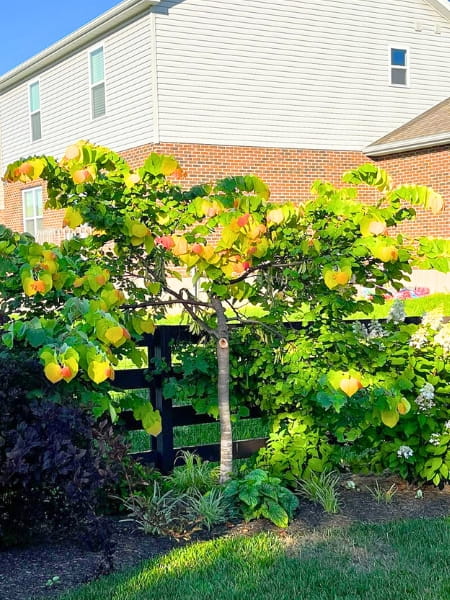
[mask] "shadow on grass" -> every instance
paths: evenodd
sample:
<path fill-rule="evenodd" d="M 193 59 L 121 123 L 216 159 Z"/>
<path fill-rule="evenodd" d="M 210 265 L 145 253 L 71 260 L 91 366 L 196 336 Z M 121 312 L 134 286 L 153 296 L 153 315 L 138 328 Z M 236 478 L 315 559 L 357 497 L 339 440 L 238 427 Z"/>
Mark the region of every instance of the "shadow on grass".
<path fill-rule="evenodd" d="M 262 533 L 252 537 L 229 537 L 190 545 L 143 564 L 138 568 L 102 579 L 63 597 L 64 600 L 267 600 L 447 600 L 450 596 L 450 519 L 406 521 L 381 525 L 356 525 L 349 528 L 301 535 Z"/>

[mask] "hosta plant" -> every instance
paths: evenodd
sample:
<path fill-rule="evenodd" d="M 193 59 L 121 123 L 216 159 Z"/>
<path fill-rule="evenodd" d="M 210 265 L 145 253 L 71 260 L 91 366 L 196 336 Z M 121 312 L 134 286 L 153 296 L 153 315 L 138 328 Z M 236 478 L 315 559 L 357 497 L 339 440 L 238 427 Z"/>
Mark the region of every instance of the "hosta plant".
<path fill-rule="evenodd" d="M 242 478 L 231 480 L 225 488 L 225 496 L 231 500 L 247 521 L 263 517 L 271 521 L 279 527 L 287 527 L 298 505 L 298 501 L 295 495 L 287 488 L 282 485 L 280 479 L 272 476 L 262 469 L 255 469 L 245 474 Z"/>

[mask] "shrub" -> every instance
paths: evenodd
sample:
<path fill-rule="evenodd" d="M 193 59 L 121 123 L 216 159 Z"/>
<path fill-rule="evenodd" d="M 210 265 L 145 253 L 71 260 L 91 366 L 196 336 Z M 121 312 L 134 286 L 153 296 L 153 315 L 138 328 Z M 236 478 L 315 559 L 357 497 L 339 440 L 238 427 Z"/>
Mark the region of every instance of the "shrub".
<path fill-rule="evenodd" d="M 272 429 L 266 447 L 259 451 L 256 461 L 257 466 L 265 469 L 273 475 L 291 484 L 297 479 L 302 478 L 308 479 L 314 473 L 320 473 L 327 467 L 332 449 L 324 434 L 320 435 L 311 416 L 302 414 L 297 411 L 289 413 L 282 413 L 272 420 Z"/>
<path fill-rule="evenodd" d="M 254 469 L 241 478 L 230 481 L 225 487 L 225 497 L 231 500 L 247 521 L 263 517 L 267 518 L 279 527 L 287 527 L 298 504 L 296 496 L 288 489 L 281 485 L 281 479 L 270 476 L 266 471 L 260 469 Z"/>
<path fill-rule="evenodd" d="M 91 519 L 99 500 L 99 491 L 117 478 L 118 467 L 114 456 L 107 458 L 115 444 L 112 429 L 104 422 L 99 424 L 81 408 L 49 400 L 35 399 L 47 390 L 47 384 L 42 381 L 40 365 L 22 355 L 3 354 L 0 361 L 0 378 L 2 382 L 0 393 L 0 490 L 0 544 L 7 545 L 17 543 L 33 535 L 65 526 L 78 525 L 84 519 Z"/>

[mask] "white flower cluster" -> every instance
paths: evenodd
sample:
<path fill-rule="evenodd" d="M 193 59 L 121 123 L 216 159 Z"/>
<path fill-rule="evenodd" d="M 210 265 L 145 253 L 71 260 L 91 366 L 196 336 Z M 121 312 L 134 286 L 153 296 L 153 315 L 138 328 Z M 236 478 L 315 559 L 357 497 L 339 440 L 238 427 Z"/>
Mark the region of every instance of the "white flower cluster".
<path fill-rule="evenodd" d="M 425 412 L 435 406 L 434 398 L 435 394 L 435 390 L 433 385 L 427 382 L 421 389 L 415 401 L 418 407 L 419 411 Z"/>
<path fill-rule="evenodd" d="M 439 446 L 440 444 L 440 434 L 436 433 L 432 433 L 429 440 L 429 444 L 430 444 L 434 446 Z"/>
<path fill-rule="evenodd" d="M 427 332 L 424 327 L 420 326 L 412 335 L 408 344 L 412 347 L 419 349 L 426 345 L 428 341 Z"/>
<path fill-rule="evenodd" d="M 382 326 L 378 320 L 374 320 L 369 324 L 368 331 L 368 337 L 374 339 L 385 337 L 385 336 L 389 334 L 384 330 Z"/>
<path fill-rule="evenodd" d="M 419 349 L 425 346 L 428 342 L 430 336 L 433 336 L 433 340 L 434 344 L 441 346 L 446 354 L 450 354 L 450 323 L 443 324 L 443 317 L 441 309 L 438 308 L 426 313 L 422 318 L 421 324 L 416 331 L 411 337 L 409 342 L 409 346 Z"/>
<path fill-rule="evenodd" d="M 435 331 L 439 330 L 442 324 L 443 319 L 443 315 L 441 309 L 437 308 L 430 311 L 424 314 L 422 318 L 422 325 L 430 328 Z"/>
<path fill-rule="evenodd" d="M 434 342 L 442 347 L 445 353 L 450 353 L 450 322 L 441 327 L 440 331 L 434 336 Z"/>
<path fill-rule="evenodd" d="M 389 334 L 384 330 L 379 321 L 375 320 L 370 322 L 368 326 L 364 325 L 364 323 L 356 322 L 353 325 L 353 332 L 358 336 L 364 339 L 379 339 Z"/>
<path fill-rule="evenodd" d="M 413 456 L 414 452 L 413 449 L 408 446 L 403 446 L 402 444 L 397 451 L 397 455 L 398 457 L 407 459 Z"/>
<path fill-rule="evenodd" d="M 447 422 L 446 420 L 445 427 L 448 430 L 450 430 L 450 420 L 448 420 Z"/>
<path fill-rule="evenodd" d="M 402 301 L 397 298 L 393 303 L 393 304 L 387 317 L 387 321 L 392 321 L 398 323 L 402 322 L 406 319 L 406 314 L 404 309 L 404 305 Z"/>

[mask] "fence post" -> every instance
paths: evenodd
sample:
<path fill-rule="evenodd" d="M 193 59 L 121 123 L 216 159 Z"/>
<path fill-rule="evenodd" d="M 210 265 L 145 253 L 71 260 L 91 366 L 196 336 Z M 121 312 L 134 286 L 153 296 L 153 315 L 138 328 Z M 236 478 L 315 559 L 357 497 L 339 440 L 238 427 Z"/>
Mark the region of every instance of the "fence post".
<path fill-rule="evenodd" d="M 160 373 L 156 373 L 153 377 L 149 387 L 150 399 L 155 409 L 159 410 L 161 416 L 162 426 L 162 431 L 156 438 L 152 436 L 151 445 L 156 457 L 156 467 L 164 474 L 168 473 L 173 469 L 174 459 L 173 420 L 172 403 L 171 399 L 164 398 L 163 391 L 163 385 L 164 375 Z M 151 368 L 151 360 L 158 365 L 159 361 L 164 360 L 170 370 L 171 366 L 171 353 L 167 328 L 164 326 L 156 328 L 152 343 L 148 348 L 149 362 L 149 368 Z"/>

